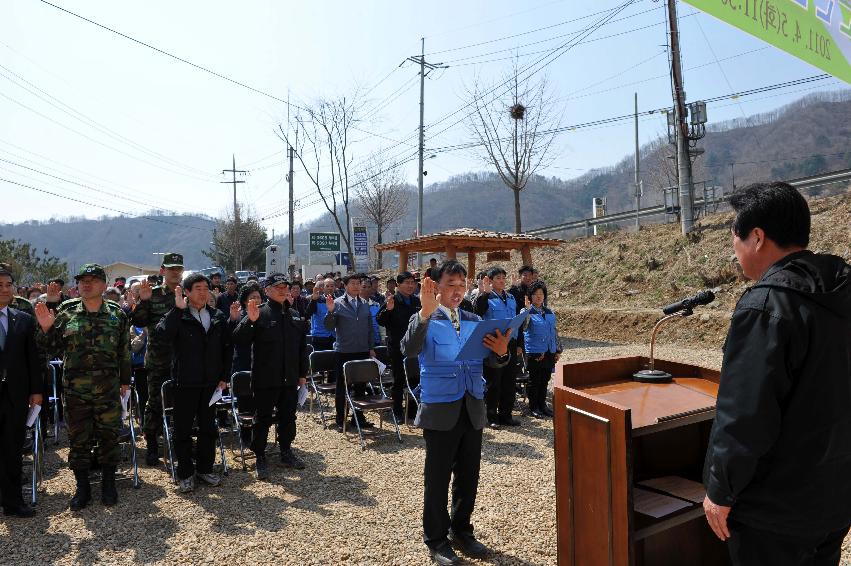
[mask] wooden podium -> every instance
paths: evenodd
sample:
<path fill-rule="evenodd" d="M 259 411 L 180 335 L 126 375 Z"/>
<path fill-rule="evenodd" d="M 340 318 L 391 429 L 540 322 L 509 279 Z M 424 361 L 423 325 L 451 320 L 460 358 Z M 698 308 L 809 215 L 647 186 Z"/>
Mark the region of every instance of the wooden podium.
<path fill-rule="evenodd" d="M 675 565 L 704 566 L 730 563 L 723 543 L 717 539 L 704 518 L 702 504 L 674 497 L 683 508 L 656 518 L 633 509 L 638 495 L 646 505 L 646 496 L 671 495 L 637 484 L 658 478 L 673 477 L 701 483 L 703 465 L 715 409 L 720 372 L 705 368 L 656 359 L 655 367 L 674 375 L 673 382 L 664 384 L 638 383 L 631 378 L 634 372 L 648 367 L 649 359 L 642 357 L 619 358 L 566 364 L 558 367 L 554 390 L 558 565 L 563 566 L 658 566 Z"/>

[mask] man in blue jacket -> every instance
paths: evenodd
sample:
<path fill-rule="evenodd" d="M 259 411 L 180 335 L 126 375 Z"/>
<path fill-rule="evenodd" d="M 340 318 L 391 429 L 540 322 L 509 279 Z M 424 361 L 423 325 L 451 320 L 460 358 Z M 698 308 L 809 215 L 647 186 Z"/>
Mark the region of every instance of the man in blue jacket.
<path fill-rule="evenodd" d="M 475 557 L 485 556 L 489 550 L 474 537 L 471 516 L 475 505 L 481 458 L 482 430 L 487 423 L 484 396 L 483 364 L 499 368 L 508 362 L 510 333 L 487 336 L 483 343 L 492 353 L 485 361 L 455 361 L 456 356 L 480 319 L 477 315 L 458 309 L 466 291 L 466 268 L 455 260 L 447 260 L 437 269 L 438 282 L 427 277 L 423 281 L 420 297 L 422 307 L 418 314 L 411 317 L 408 329 L 400 344 L 404 356 L 419 356 L 421 397 L 415 424 L 423 429 L 423 436 L 426 444 L 423 524 L 424 540 L 435 563 L 442 565 L 458 564 L 461 560 L 453 551 L 450 541 L 465 554 Z M 447 510 L 449 482 L 454 472 L 451 518 Z"/>
<path fill-rule="evenodd" d="M 736 213 L 732 228 L 734 251 L 746 277 L 758 283 L 744 292 L 734 311 L 724 348 L 716 415 L 709 441 L 704 470 L 706 493 L 704 507 L 709 524 L 720 539 L 726 541 L 733 564 L 839 565 L 842 543 L 851 526 L 851 267 L 840 257 L 809 252 L 810 214 L 806 200 L 787 183 L 755 184 L 734 193 L 729 200 Z"/>

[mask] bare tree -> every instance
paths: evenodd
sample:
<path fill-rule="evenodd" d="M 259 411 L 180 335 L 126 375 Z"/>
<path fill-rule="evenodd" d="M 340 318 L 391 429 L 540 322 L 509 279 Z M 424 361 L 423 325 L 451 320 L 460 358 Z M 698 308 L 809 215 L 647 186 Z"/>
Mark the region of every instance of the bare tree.
<path fill-rule="evenodd" d="M 492 102 L 490 95 L 494 87 L 484 88 L 478 81 L 468 93 L 472 98 L 473 111 L 467 120 L 471 134 L 480 149 L 480 157 L 489 164 L 494 166 L 504 184 L 513 191 L 515 212 L 515 230 L 518 234 L 522 229 L 520 194 L 537 170 L 547 164 L 548 154 L 556 135 L 554 129 L 559 121 L 555 113 L 546 76 L 535 79 L 523 78 L 516 59 L 512 71 L 501 80 L 497 92 L 503 92 L 503 96 Z"/>
<path fill-rule="evenodd" d="M 285 125 L 279 124 L 278 136 L 294 149 L 295 155 L 326 209 L 333 219 L 349 254 L 352 258 L 349 169 L 353 161 L 349 146 L 349 132 L 358 122 L 358 112 L 360 108 L 357 95 L 351 98 L 321 99 L 299 112 L 295 117 L 294 130 L 290 131 Z"/>
<path fill-rule="evenodd" d="M 387 227 L 400 220 L 406 215 L 411 194 L 404 183 L 398 166 L 385 167 L 373 154 L 364 168 L 363 179 L 359 182 L 356 192 L 359 211 L 376 225 L 377 244 L 383 243 L 383 234 Z M 382 269 L 382 251 L 377 251 L 377 268 Z"/>

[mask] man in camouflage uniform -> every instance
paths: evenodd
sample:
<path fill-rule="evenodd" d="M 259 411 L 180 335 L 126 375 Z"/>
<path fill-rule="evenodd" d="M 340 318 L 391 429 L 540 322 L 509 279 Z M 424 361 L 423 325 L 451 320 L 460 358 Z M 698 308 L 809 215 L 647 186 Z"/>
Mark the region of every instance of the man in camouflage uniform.
<path fill-rule="evenodd" d="M 55 315 L 44 303 L 38 303 L 34 309 L 41 331 L 37 333 L 37 341 L 49 354 L 62 357 L 64 369 L 63 377 L 66 403 L 66 423 L 70 442 L 69 465 L 76 478 L 76 491 L 70 503 L 71 511 L 82 510 L 91 500 L 89 473 L 93 443 L 97 442 L 99 449 L 98 458 L 102 471 L 102 501 L 104 505 L 114 505 L 117 501 L 115 473 L 119 458 L 120 396 L 127 391 L 130 381 L 129 324 L 127 317 L 117 304 L 104 300 L 102 295 L 106 288 L 106 275 L 102 266 L 92 263 L 83 265 L 76 277 L 81 298 L 64 302 Z"/>
<path fill-rule="evenodd" d="M 158 323 L 175 305 L 174 290 L 181 283 L 183 274 L 183 255 L 176 253 L 167 253 L 163 257 L 160 273 L 163 277 L 163 284 L 152 288 L 147 280 L 141 282 L 139 290 L 139 300 L 131 315 L 131 321 L 134 326 L 147 328 L 148 342 L 145 358 L 145 365 L 148 375 L 148 397 L 145 409 L 144 432 L 147 445 L 146 464 L 150 466 L 157 465 L 159 459 L 158 436 L 162 431 L 162 414 L 161 387 L 163 382 L 171 378 L 172 346 L 168 341 L 157 337 L 155 330 Z"/>

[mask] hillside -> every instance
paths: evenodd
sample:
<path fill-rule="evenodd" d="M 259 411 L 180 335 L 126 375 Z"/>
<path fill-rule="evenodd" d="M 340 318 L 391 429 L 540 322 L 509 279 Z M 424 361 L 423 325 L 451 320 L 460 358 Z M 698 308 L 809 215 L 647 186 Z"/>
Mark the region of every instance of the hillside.
<path fill-rule="evenodd" d="M 694 178 L 723 186 L 727 192 L 734 183 L 739 186 L 758 180 L 787 179 L 851 167 L 851 152 L 846 150 L 851 128 L 851 91 L 807 96 L 774 112 L 713 125 L 699 145 L 707 151 L 696 162 Z M 200 250 L 208 249 L 213 225 L 211 219 L 195 216 L 166 215 L 154 211 L 146 217 L 122 217 L 93 220 L 59 220 L 0 225 L 0 237 L 20 239 L 49 250 L 73 266 L 88 261 L 112 262 L 118 260 L 143 264 L 157 263 L 154 253 L 177 249 L 184 252 L 188 267 L 208 265 Z M 523 225 L 526 229 L 550 225 L 589 216 L 591 197 L 608 196 L 609 213 L 632 208 L 633 157 L 628 155 L 610 168 L 590 171 L 574 179 L 534 177 L 522 194 Z M 468 172 L 425 187 L 424 227 L 429 232 L 459 227 L 469 227 L 513 231 L 514 223 L 512 195 L 493 172 Z M 659 189 L 673 183 L 672 161 L 666 158 L 672 148 L 659 140 L 641 148 L 641 169 L 645 187 L 644 206 L 661 202 Z M 413 233 L 416 222 L 416 200 L 413 186 L 407 218 L 385 230 L 385 242 Z M 313 220 L 297 224 L 296 243 L 307 244 L 309 231 L 336 231 L 328 214 Z M 276 238 L 278 244 L 287 245 L 286 238 Z M 370 242 L 377 242 L 373 229 Z M 358 215 L 356 206 L 352 206 L 352 215 Z M 297 185 L 297 192 L 307 187 Z"/>

